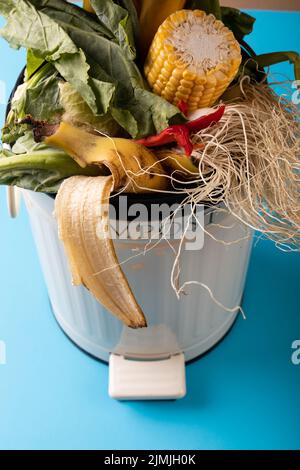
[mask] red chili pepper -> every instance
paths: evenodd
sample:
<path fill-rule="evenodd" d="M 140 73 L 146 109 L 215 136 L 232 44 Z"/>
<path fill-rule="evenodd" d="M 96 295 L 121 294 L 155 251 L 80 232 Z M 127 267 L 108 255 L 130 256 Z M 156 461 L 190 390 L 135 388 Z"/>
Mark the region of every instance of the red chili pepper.
<path fill-rule="evenodd" d="M 167 128 L 159 134 L 139 140 L 136 142 L 147 147 L 157 147 L 177 142 L 176 143 L 183 148 L 187 156 L 191 156 L 193 149 L 193 145 L 190 139 L 190 134 L 195 133 L 210 126 L 210 125 L 218 122 L 223 116 L 225 109 L 225 105 L 221 105 L 215 112 L 201 117 L 193 121 L 191 121 L 181 125 L 174 125 Z"/>
<path fill-rule="evenodd" d="M 185 100 L 180 100 L 177 105 L 178 109 L 186 116 L 188 113 L 188 106 L 187 102 L 183 101 Z"/>
<path fill-rule="evenodd" d="M 193 146 L 190 140 L 190 133 L 188 129 L 185 124 L 181 125 L 174 125 L 167 128 L 159 134 L 142 139 L 137 141 L 139 143 L 147 147 L 157 147 L 173 143 L 177 143 L 180 147 L 183 147 L 187 155 L 191 155 L 193 150 Z"/>
<path fill-rule="evenodd" d="M 190 133 L 186 125 L 175 125 L 166 129 L 168 135 L 174 139 L 170 142 L 173 143 L 175 138 L 175 140 L 178 145 L 178 146 L 183 148 L 187 156 L 191 155 L 193 151 L 193 145 L 191 141 L 190 140 Z"/>
<path fill-rule="evenodd" d="M 216 123 L 220 121 L 220 120 L 223 116 L 225 111 L 225 105 L 221 105 L 216 111 L 207 115 L 202 116 L 199 118 L 195 120 L 188 122 L 185 124 L 191 133 L 195 133 L 200 131 L 200 130 L 208 128 L 211 125 Z"/>

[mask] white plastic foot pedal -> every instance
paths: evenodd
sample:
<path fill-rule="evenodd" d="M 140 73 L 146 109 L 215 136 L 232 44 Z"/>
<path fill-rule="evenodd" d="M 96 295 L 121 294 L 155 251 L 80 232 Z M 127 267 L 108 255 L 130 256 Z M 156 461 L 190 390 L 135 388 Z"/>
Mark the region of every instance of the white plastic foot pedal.
<path fill-rule="evenodd" d="M 110 397 L 120 400 L 161 400 L 178 399 L 183 398 L 186 394 L 185 362 L 183 354 L 174 355 L 164 359 L 154 360 L 136 359 L 126 358 L 120 355 L 111 354 L 109 362 L 109 393 Z"/>

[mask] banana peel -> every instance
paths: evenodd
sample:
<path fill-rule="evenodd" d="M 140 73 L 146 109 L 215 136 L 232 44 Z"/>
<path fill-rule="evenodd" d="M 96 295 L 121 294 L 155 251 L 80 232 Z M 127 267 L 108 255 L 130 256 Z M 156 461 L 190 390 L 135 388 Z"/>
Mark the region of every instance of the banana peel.
<path fill-rule="evenodd" d="M 176 172 L 188 178 L 188 177 L 199 176 L 199 171 L 197 167 L 193 163 L 190 157 L 186 156 L 185 154 L 179 153 L 173 149 L 163 149 L 154 151 L 155 155 L 168 172 L 170 173 Z"/>
<path fill-rule="evenodd" d="M 56 198 L 55 211 L 59 229 L 59 235 L 64 245 L 71 269 L 74 285 L 83 284 L 103 306 L 116 316 L 127 326 L 133 328 L 147 327 L 146 319 L 133 294 L 126 278 L 120 267 L 109 232 L 109 211 L 108 206 L 110 194 L 113 187 L 113 180 L 111 176 L 89 177 L 79 176 L 69 178 L 63 182 Z"/>
<path fill-rule="evenodd" d="M 63 243 L 68 257 L 74 285 L 84 284 L 99 302 L 126 325 L 132 328 L 141 328 L 147 326 L 146 318 L 138 304 L 117 259 L 114 247 L 109 230 L 109 216 L 108 203 L 111 192 L 126 188 L 126 192 L 144 192 L 148 190 L 164 190 L 168 188 L 168 181 L 165 170 L 154 154 L 144 147 L 131 140 L 103 137 L 91 134 L 66 123 L 62 122 L 53 135 L 45 138 L 45 144 L 63 149 L 84 168 L 93 165 L 98 166 L 102 176 L 96 177 L 88 177 L 82 176 L 68 178 L 61 186 L 56 197 L 55 212 L 59 229 L 59 235 Z"/>
<path fill-rule="evenodd" d="M 73 158 L 80 166 L 84 168 L 89 165 L 97 165 L 105 171 L 113 176 L 114 184 L 114 190 L 124 189 L 128 192 L 145 192 L 153 190 L 164 190 L 168 188 L 168 180 L 166 177 L 166 173 L 158 160 L 153 153 L 143 146 L 129 139 L 104 137 L 92 134 L 84 130 L 75 127 L 63 121 L 54 134 L 45 138 L 45 144 L 62 149 Z"/>

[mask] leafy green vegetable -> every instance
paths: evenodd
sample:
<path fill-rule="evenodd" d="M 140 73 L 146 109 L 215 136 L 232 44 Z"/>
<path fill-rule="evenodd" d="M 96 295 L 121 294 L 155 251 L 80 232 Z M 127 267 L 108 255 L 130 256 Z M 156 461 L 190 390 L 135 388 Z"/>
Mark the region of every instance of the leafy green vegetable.
<path fill-rule="evenodd" d="M 35 78 L 47 67 L 44 66 L 38 73 L 33 76 L 32 80 L 35 79 L 35 83 L 34 86 L 28 86 L 29 82 L 25 82 L 26 87 L 25 100 L 25 108 L 24 106 L 25 115 L 29 115 L 34 116 L 36 120 L 50 120 L 58 114 L 62 112 L 62 107 L 60 101 L 59 81 L 57 72 L 51 65 L 51 69 L 39 80 Z"/>
<path fill-rule="evenodd" d="M 32 50 L 28 48 L 27 53 L 26 67 L 25 74 L 25 80 L 29 80 L 36 71 L 43 65 L 44 61 L 44 59 L 35 56 Z"/>
<path fill-rule="evenodd" d="M 11 143 L 16 141 L 18 137 L 28 128 L 22 124 L 17 123 L 28 115 L 34 116 L 35 120 L 46 120 L 50 121 L 58 116 L 62 111 L 62 106 L 60 102 L 60 96 L 58 72 L 51 64 L 45 63 L 30 79 L 19 86 L 11 102 L 11 108 L 7 118 L 2 140 L 6 143 Z"/>
<path fill-rule="evenodd" d="M 247 35 L 249 35 L 253 30 L 254 24 L 256 20 L 254 17 L 235 8 L 225 7 L 221 7 L 221 17 L 223 22 L 234 34 L 237 40 L 240 41 Z"/>
<path fill-rule="evenodd" d="M 64 109 L 64 113 L 63 117 L 64 121 L 69 122 L 74 125 L 80 127 L 82 126 L 91 130 L 96 130 L 112 136 L 118 135 L 119 127 L 109 112 L 101 116 L 93 114 L 89 107 L 83 99 L 69 83 L 65 82 L 60 84 L 61 103 Z M 100 91 L 102 92 L 103 88 L 99 84 Z"/>
<path fill-rule="evenodd" d="M 37 143 L 34 139 L 33 133 L 31 130 L 26 132 L 23 136 L 19 138 L 13 146 L 11 150 L 12 154 L 23 154 L 36 151 L 43 151 L 48 149 L 49 147 L 45 144 L 42 142 Z"/>
<path fill-rule="evenodd" d="M 135 5 L 133 0 L 119 0 L 114 2 L 117 3 L 129 12 L 129 16 L 131 20 L 135 42 L 138 40 L 140 27 L 139 23 L 139 19 L 136 6 Z"/>
<path fill-rule="evenodd" d="M 91 108 L 96 111 L 95 98 L 91 89 L 88 84 L 89 75 L 88 74 L 89 67 L 86 61 L 83 51 L 79 50 L 64 30 L 58 24 L 45 14 L 35 9 L 31 3 L 24 0 L 0 0 L 0 13 L 7 14 L 7 8 L 2 5 L 8 3 L 11 5 L 11 10 L 7 18 L 7 23 L 0 32 L 0 35 L 6 39 L 11 45 L 18 48 L 22 46 L 32 50 L 35 56 L 49 62 L 52 62 L 63 77 L 73 85 L 84 98 Z"/>
<path fill-rule="evenodd" d="M 13 122 L 8 123 L 7 122 L 2 130 L 2 142 L 9 145 L 13 144 L 29 130 L 30 128 L 28 124 L 21 124 L 17 122 L 11 121 Z"/>
<path fill-rule="evenodd" d="M 133 26 L 127 10 L 118 5 L 112 0 L 91 0 L 91 5 L 100 21 L 111 31 L 119 44 L 126 52 L 133 60 L 136 56 L 136 52 L 135 48 Z"/>
<path fill-rule="evenodd" d="M 194 9 L 198 9 L 204 11 L 208 14 L 213 14 L 217 19 L 221 19 L 221 12 L 219 0 L 188 0 L 187 5 L 186 3 L 186 8 L 194 10 Z"/>
<path fill-rule="evenodd" d="M 284 52 L 277 52 L 258 55 L 255 56 L 254 60 L 258 65 L 260 69 L 282 62 L 288 61 L 294 65 L 294 71 L 296 80 L 300 80 L 300 56 L 297 52 L 289 51 Z"/>
<path fill-rule="evenodd" d="M 75 27 L 88 32 L 94 32 L 110 40 L 118 42 L 118 37 L 116 37 L 112 29 L 113 29 L 109 23 L 106 24 L 97 17 L 86 12 L 81 7 L 62 0 L 31 0 L 31 3 L 40 11 L 46 14 L 51 18 L 62 25 L 63 24 L 69 24 Z"/>
<path fill-rule="evenodd" d="M 70 157 L 62 151 L 48 147 L 43 144 L 35 144 L 31 132 L 29 132 L 18 141 L 13 148 L 15 153 L 5 150 L 0 151 L 0 184 L 11 185 L 15 185 L 27 189 L 50 193 L 56 193 L 62 181 L 71 176 L 78 175 L 97 176 L 100 172 L 99 168 L 92 166 L 82 168 Z M 24 151 L 24 153 L 19 152 Z"/>
<path fill-rule="evenodd" d="M 129 0 L 122 2 L 122 6 L 109 0 L 93 0 L 93 5 L 100 19 L 63 0 L 7 0 L 12 7 L 9 15 L 6 2 L 0 0 L 0 10 L 7 18 L 7 24 L 1 34 L 15 47 L 25 46 L 29 51 L 26 77 L 34 73 L 43 60 L 51 62 L 64 80 L 72 85 L 75 91 L 81 96 L 95 116 L 110 115 L 134 138 L 138 138 L 161 131 L 175 121 L 183 122 L 184 118 L 176 107 L 171 105 L 163 99 L 147 91 L 143 77 L 133 59 L 133 32 L 129 16 L 124 7 Z M 96 28 L 95 24 L 100 24 L 100 31 Z M 159 119 L 160 108 L 164 110 Z M 36 107 L 40 100 L 37 98 Z"/>
<path fill-rule="evenodd" d="M 5 38 L 12 46 L 18 48 L 22 46 L 32 50 L 37 57 L 53 62 L 59 59 L 65 54 L 77 54 L 78 50 L 71 40 L 61 28 L 46 15 L 36 10 L 31 3 L 24 0 L 0 0 L 0 12 L 7 17 L 8 21 L 7 25 L 2 28 L 1 32 L 1 36 Z M 7 11 L 7 4 L 11 6 Z"/>

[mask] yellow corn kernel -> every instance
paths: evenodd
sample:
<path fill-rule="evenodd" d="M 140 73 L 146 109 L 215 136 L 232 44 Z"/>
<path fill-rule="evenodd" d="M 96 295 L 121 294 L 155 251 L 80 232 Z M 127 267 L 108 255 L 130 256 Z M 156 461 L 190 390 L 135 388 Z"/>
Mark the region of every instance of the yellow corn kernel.
<path fill-rule="evenodd" d="M 200 10 L 181 10 L 170 15 L 159 28 L 151 45 L 144 69 L 146 77 L 152 90 L 176 105 L 179 100 L 185 100 L 190 110 L 213 105 L 225 91 L 237 74 L 241 61 L 241 49 L 232 32 L 220 21 Z"/>

